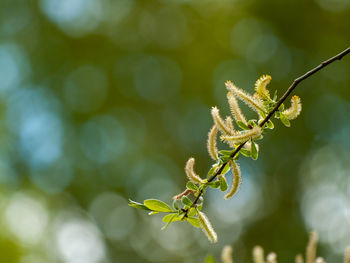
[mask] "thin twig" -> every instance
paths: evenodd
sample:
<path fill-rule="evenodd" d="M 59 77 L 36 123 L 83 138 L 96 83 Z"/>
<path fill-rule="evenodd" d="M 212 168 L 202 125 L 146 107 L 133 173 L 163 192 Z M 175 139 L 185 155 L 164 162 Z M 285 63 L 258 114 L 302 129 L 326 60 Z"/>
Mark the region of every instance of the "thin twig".
<path fill-rule="evenodd" d="M 258 123 L 261 128 L 273 115 L 278 110 L 281 105 L 287 98 L 296 87 L 299 83 L 311 76 L 323 68 L 337 60 L 341 60 L 344 56 L 350 53 L 350 47 L 349 47 L 343 51 L 335 56 L 323 62 L 319 65 L 306 73 L 303 75 L 295 79 L 284 94 L 279 100 L 276 105 L 271 111 L 265 118 L 262 122 Z M 208 182 L 212 182 L 218 175 L 220 175 L 223 170 L 228 163 L 229 162 L 224 162 L 219 168 L 208 180 Z M 230 156 L 232 158 L 234 158 L 236 154 L 240 151 L 247 141 L 243 143 L 242 143 L 234 150 Z M 195 206 L 199 200 L 199 199 L 203 193 L 203 190 L 201 190 L 193 202 L 193 206 Z M 185 216 L 186 216 L 189 209 L 187 209 L 186 212 Z"/>

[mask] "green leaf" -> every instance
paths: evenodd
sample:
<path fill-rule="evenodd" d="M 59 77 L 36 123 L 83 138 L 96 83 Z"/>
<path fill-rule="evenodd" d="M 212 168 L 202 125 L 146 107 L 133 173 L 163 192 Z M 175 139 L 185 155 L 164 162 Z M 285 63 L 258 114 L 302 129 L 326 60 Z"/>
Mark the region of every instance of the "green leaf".
<path fill-rule="evenodd" d="M 215 260 L 213 256 L 212 255 L 208 255 L 206 259 L 205 263 L 215 263 Z"/>
<path fill-rule="evenodd" d="M 198 188 L 193 182 L 189 181 L 186 185 L 187 188 L 194 191 L 198 191 Z"/>
<path fill-rule="evenodd" d="M 283 113 L 280 113 L 280 119 L 282 122 L 286 127 L 290 127 L 290 122 L 287 118 Z"/>
<path fill-rule="evenodd" d="M 237 124 L 241 129 L 245 130 L 249 130 L 249 128 L 246 124 L 241 121 L 236 121 Z"/>
<path fill-rule="evenodd" d="M 250 150 L 243 148 L 241 148 L 240 151 L 240 153 L 247 157 L 251 157 L 251 154 Z"/>
<path fill-rule="evenodd" d="M 179 206 L 178 205 L 177 200 L 173 200 L 173 201 L 172 205 L 175 210 L 179 210 Z"/>
<path fill-rule="evenodd" d="M 252 126 L 253 127 L 257 126 L 256 121 L 258 120 L 253 119 L 248 121 L 248 125 Z"/>
<path fill-rule="evenodd" d="M 284 110 L 284 104 L 281 104 L 278 109 L 280 112 Z"/>
<path fill-rule="evenodd" d="M 159 212 L 173 212 L 173 210 L 165 203 L 159 200 L 155 199 L 149 199 L 144 201 L 144 205 L 151 210 Z"/>
<path fill-rule="evenodd" d="M 280 113 L 281 112 L 277 111 L 275 113 L 275 118 L 278 119 L 280 118 Z"/>
<path fill-rule="evenodd" d="M 214 174 L 217 168 L 217 164 L 214 164 L 210 170 L 208 172 L 207 178 L 208 178 Z"/>
<path fill-rule="evenodd" d="M 162 220 L 163 222 L 167 223 L 171 221 L 171 222 L 180 221 L 182 218 L 182 216 L 177 214 L 167 214 L 169 215 L 165 215 Z"/>
<path fill-rule="evenodd" d="M 275 90 L 273 100 L 276 101 L 277 101 L 277 90 Z"/>
<path fill-rule="evenodd" d="M 218 181 L 213 181 L 215 182 L 211 182 L 208 184 L 211 188 L 215 188 L 214 189 L 219 187 L 220 186 L 220 182 Z"/>
<path fill-rule="evenodd" d="M 143 204 L 133 201 L 129 199 L 129 204 L 127 204 L 131 207 L 135 207 L 134 208 L 146 210 L 150 211 L 151 209 L 148 208 Z"/>
<path fill-rule="evenodd" d="M 255 161 L 258 157 L 258 153 L 257 149 L 253 140 L 251 140 L 251 156 Z"/>
<path fill-rule="evenodd" d="M 223 162 L 221 163 L 226 163 L 232 159 L 230 156 L 221 156 L 219 159 Z"/>
<path fill-rule="evenodd" d="M 191 217 L 195 216 L 197 213 L 196 208 L 192 207 L 191 207 L 188 213 L 188 216 Z"/>
<path fill-rule="evenodd" d="M 149 215 L 154 215 L 159 213 L 160 212 L 152 211 L 147 214 Z"/>
<path fill-rule="evenodd" d="M 163 230 L 167 228 L 170 223 L 174 221 L 174 220 L 178 215 L 176 214 L 172 214 L 174 215 L 167 215 L 167 216 L 171 216 L 165 220 L 168 220 L 166 225 L 161 228 L 161 230 Z M 163 219 L 163 221 L 165 217 L 166 217 L 166 215 Z"/>
<path fill-rule="evenodd" d="M 222 150 L 218 152 L 220 154 L 224 156 L 230 156 L 232 152 L 232 150 Z"/>
<path fill-rule="evenodd" d="M 187 217 L 186 220 L 195 227 L 199 228 L 201 226 L 200 223 L 200 222 L 198 218 L 191 217 Z"/>
<path fill-rule="evenodd" d="M 265 124 L 268 129 L 274 129 L 274 125 L 272 121 L 270 119 L 267 123 L 266 121 L 266 124 Z"/>
<path fill-rule="evenodd" d="M 220 190 L 222 191 L 226 191 L 228 187 L 226 180 L 224 176 L 220 176 L 219 178 L 220 186 Z"/>
<path fill-rule="evenodd" d="M 193 203 L 192 202 L 187 196 L 183 196 L 181 200 L 183 204 L 188 206 L 192 206 Z"/>
<path fill-rule="evenodd" d="M 227 163 L 223 169 L 221 173 L 223 175 L 225 175 L 228 171 L 230 169 L 230 165 Z"/>
<path fill-rule="evenodd" d="M 202 210 L 202 205 L 200 204 L 198 205 L 197 206 L 197 210 L 200 211 Z"/>

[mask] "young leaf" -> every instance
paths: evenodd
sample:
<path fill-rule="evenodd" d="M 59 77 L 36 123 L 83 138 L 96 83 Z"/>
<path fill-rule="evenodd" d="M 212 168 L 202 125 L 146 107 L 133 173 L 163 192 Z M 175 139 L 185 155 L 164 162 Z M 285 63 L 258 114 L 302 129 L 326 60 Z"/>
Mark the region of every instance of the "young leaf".
<path fill-rule="evenodd" d="M 247 157 L 251 157 L 251 154 L 250 150 L 243 148 L 241 148 L 240 151 L 240 153 Z"/>
<path fill-rule="evenodd" d="M 181 200 L 184 205 L 191 206 L 193 204 L 191 200 L 186 196 L 183 196 Z"/>
<path fill-rule="evenodd" d="M 191 217 L 195 216 L 197 213 L 196 208 L 192 207 L 192 209 L 191 207 L 188 213 L 188 216 Z"/>
<path fill-rule="evenodd" d="M 224 175 L 228 172 L 230 168 L 230 164 L 228 162 L 228 165 L 227 163 L 221 173 L 223 175 Z"/>
<path fill-rule="evenodd" d="M 150 215 L 158 214 L 160 212 L 152 211 L 147 214 Z"/>
<path fill-rule="evenodd" d="M 173 214 L 175 215 L 169 215 L 172 217 L 169 217 L 167 224 L 160 229 L 163 230 L 167 228 L 170 223 L 174 221 L 174 220 L 177 216 L 177 214 Z M 164 221 L 164 218 L 163 219 Z"/>
<path fill-rule="evenodd" d="M 211 182 L 208 184 L 211 188 L 215 188 L 214 189 L 219 187 L 220 186 L 220 182 L 218 181 L 213 181 L 215 182 Z"/>
<path fill-rule="evenodd" d="M 287 118 L 283 113 L 280 113 L 280 119 L 282 122 L 286 127 L 290 127 L 290 122 Z"/>
<path fill-rule="evenodd" d="M 220 190 L 222 191 L 226 191 L 228 187 L 226 180 L 224 176 L 220 176 L 219 178 L 220 186 Z"/>
<path fill-rule="evenodd" d="M 277 101 L 277 90 L 275 90 L 273 100 L 276 101 Z"/>
<path fill-rule="evenodd" d="M 214 257 L 212 255 L 208 255 L 206 259 L 205 263 L 215 263 Z"/>
<path fill-rule="evenodd" d="M 270 119 L 267 123 L 266 121 L 266 127 L 269 129 L 273 129 L 274 127 L 274 125 L 272 121 Z"/>
<path fill-rule="evenodd" d="M 241 129 L 245 130 L 249 130 L 249 128 L 246 124 L 241 121 L 236 121 L 237 124 Z"/>
<path fill-rule="evenodd" d="M 128 205 L 135 208 L 140 209 L 151 211 L 151 209 L 150 209 L 143 204 L 133 201 L 129 199 L 129 203 Z"/>
<path fill-rule="evenodd" d="M 189 181 L 188 183 L 187 181 L 186 187 L 191 190 L 196 191 L 198 190 L 198 188 L 193 182 Z"/>
<path fill-rule="evenodd" d="M 195 227 L 199 228 L 200 227 L 200 223 L 198 218 L 191 217 L 187 217 L 186 220 Z"/>
<path fill-rule="evenodd" d="M 232 150 L 222 150 L 218 152 L 220 153 L 219 154 L 223 155 L 224 156 L 230 156 L 230 155 L 232 152 Z"/>
<path fill-rule="evenodd" d="M 251 156 L 255 161 L 258 157 L 258 152 L 256 148 L 255 144 L 253 140 L 251 140 Z"/>
<path fill-rule="evenodd" d="M 167 214 L 169 215 L 165 215 L 162 220 L 163 222 L 167 223 L 171 221 L 171 222 L 180 221 L 182 218 L 183 217 L 177 214 Z"/>
<path fill-rule="evenodd" d="M 172 205 L 175 210 L 179 210 L 179 206 L 178 205 L 177 200 L 173 200 L 173 204 Z"/>
<path fill-rule="evenodd" d="M 217 168 L 217 164 L 214 164 L 210 170 L 208 172 L 207 178 L 208 178 L 214 174 Z"/>
<path fill-rule="evenodd" d="M 197 210 L 200 211 L 202 210 L 202 205 L 200 204 L 201 205 L 197 205 Z"/>
<path fill-rule="evenodd" d="M 149 199 L 144 201 L 144 205 L 151 210 L 159 212 L 174 212 L 167 204 L 159 200 L 155 199 Z"/>

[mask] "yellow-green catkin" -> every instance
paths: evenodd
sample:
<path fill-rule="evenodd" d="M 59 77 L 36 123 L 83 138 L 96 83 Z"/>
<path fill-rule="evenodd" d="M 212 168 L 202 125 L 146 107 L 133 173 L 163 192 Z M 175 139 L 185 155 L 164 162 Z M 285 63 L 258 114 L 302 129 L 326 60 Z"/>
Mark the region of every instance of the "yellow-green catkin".
<path fill-rule="evenodd" d="M 232 185 L 229 191 L 225 196 L 225 197 L 223 198 L 228 199 L 235 195 L 237 192 L 241 183 L 241 171 L 239 166 L 236 162 L 232 161 L 231 163 L 232 177 Z"/>
<path fill-rule="evenodd" d="M 195 159 L 192 156 L 187 162 L 185 167 L 185 171 L 187 176 L 189 180 L 195 183 L 204 183 L 204 182 L 199 175 L 196 174 L 194 170 Z"/>
<path fill-rule="evenodd" d="M 290 108 L 287 109 L 282 112 L 287 118 L 287 119 L 292 120 L 298 117 L 302 109 L 302 106 L 300 98 L 298 96 L 294 95 L 291 99 L 291 104 Z"/>
<path fill-rule="evenodd" d="M 227 81 L 225 84 L 226 88 L 245 103 L 252 109 L 258 113 L 260 111 L 264 112 L 264 109 L 262 103 L 260 99 L 255 98 L 244 91 L 235 86 L 231 81 Z"/>
<path fill-rule="evenodd" d="M 215 243 L 217 242 L 217 234 L 214 230 L 209 220 L 206 215 L 202 212 L 198 212 L 198 219 L 199 219 L 202 231 L 204 232 L 210 242 Z"/>
<path fill-rule="evenodd" d="M 268 89 L 266 88 L 268 84 L 269 84 L 271 80 L 271 76 L 267 75 L 263 75 L 256 81 L 255 86 L 255 90 L 258 95 L 263 99 L 266 100 L 270 99 L 270 94 Z"/>
<path fill-rule="evenodd" d="M 215 123 L 210 130 L 208 134 L 207 145 L 207 149 L 209 154 L 214 161 L 218 160 L 218 156 L 217 141 L 217 137 L 218 129 Z"/>
<path fill-rule="evenodd" d="M 246 117 L 245 117 L 240 108 L 238 104 L 238 102 L 236 98 L 232 92 L 228 92 L 227 95 L 227 97 L 229 104 L 232 116 L 233 116 L 236 121 L 240 121 L 247 125 Z"/>
<path fill-rule="evenodd" d="M 222 135 L 220 138 L 225 141 L 230 141 L 236 143 L 242 143 L 250 140 L 251 139 L 256 139 L 260 137 L 262 133 L 262 131 L 261 127 L 257 126 L 256 126 L 252 128 L 252 129 L 239 132 L 237 132 L 233 135 L 232 136 Z"/>
<path fill-rule="evenodd" d="M 234 133 L 233 130 L 229 129 L 229 127 L 227 127 L 225 122 L 224 121 L 221 117 L 219 111 L 220 110 L 216 107 L 213 107 L 211 111 L 211 114 L 213 118 L 213 120 L 216 125 L 220 130 L 223 134 L 232 135 Z"/>

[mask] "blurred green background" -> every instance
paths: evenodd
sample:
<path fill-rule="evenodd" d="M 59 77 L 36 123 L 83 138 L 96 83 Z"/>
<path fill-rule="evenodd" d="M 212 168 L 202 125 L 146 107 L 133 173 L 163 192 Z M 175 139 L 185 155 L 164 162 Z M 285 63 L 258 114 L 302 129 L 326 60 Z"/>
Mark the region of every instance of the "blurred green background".
<path fill-rule="evenodd" d="M 240 87 L 252 93 L 255 80 L 262 74 L 270 74 L 272 78 L 271 89 L 281 95 L 293 79 L 349 46 L 350 40 L 350 0 L 278 1 L 274 0 L 49 0 L 0 0 L 0 92 L 1 118 L 0 153 L 0 262 L 40 263 L 45 262 L 93 263 L 98 262 L 203 262 L 205 255 L 211 253 L 218 257 L 223 245 L 232 244 L 236 262 L 250 262 L 252 246 L 260 244 L 268 251 L 277 251 L 280 262 L 292 262 L 295 254 L 304 251 L 308 232 L 313 229 L 320 233 L 320 253 L 329 262 L 341 262 L 341 254 L 350 241 L 350 56 L 334 63 L 301 84 L 296 91 L 303 101 L 303 113 L 288 129 L 276 122 L 276 129 L 266 135 L 260 146 L 260 160 L 241 159 L 243 182 L 239 194 L 229 201 L 224 201 L 222 193 L 208 191 L 204 208 L 219 236 L 219 243 L 211 245 L 200 230 L 186 224 L 174 223 L 166 231 L 161 231 L 161 216 L 150 216 L 127 206 L 127 198 L 139 201 L 149 198 L 159 198 L 170 203 L 171 197 L 183 190 L 185 185 L 184 164 L 191 155 L 197 159 L 196 169 L 203 177 L 212 163 L 205 149 L 206 137 L 211 124 L 210 108 L 217 104 L 223 115 L 229 113 L 224 85 L 225 80 L 232 80 Z"/>

